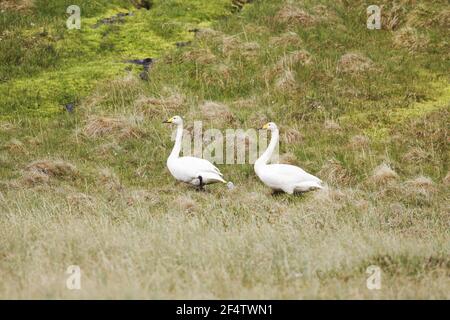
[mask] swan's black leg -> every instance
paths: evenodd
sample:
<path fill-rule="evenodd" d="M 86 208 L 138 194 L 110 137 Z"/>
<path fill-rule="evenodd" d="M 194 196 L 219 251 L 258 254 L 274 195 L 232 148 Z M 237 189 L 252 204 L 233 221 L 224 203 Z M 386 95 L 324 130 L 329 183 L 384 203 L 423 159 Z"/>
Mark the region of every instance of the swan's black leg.
<path fill-rule="evenodd" d="M 203 180 L 202 176 L 198 176 L 199 181 L 200 181 L 199 185 L 199 189 L 200 191 L 204 191 L 204 187 Z"/>
<path fill-rule="evenodd" d="M 273 196 L 278 196 L 282 194 L 283 192 L 284 191 L 272 189 L 271 194 Z"/>

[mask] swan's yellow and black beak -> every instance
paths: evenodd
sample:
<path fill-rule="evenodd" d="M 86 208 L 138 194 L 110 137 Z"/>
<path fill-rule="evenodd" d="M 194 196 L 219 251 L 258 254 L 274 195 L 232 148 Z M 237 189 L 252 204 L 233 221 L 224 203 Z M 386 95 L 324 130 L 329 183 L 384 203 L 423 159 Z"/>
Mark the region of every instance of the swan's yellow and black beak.
<path fill-rule="evenodd" d="M 170 118 L 164 121 L 162 122 L 165 123 L 172 123 L 173 122 L 173 118 Z"/>
<path fill-rule="evenodd" d="M 269 125 L 269 123 L 267 123 L 260 129 L 268 129 Z"/>

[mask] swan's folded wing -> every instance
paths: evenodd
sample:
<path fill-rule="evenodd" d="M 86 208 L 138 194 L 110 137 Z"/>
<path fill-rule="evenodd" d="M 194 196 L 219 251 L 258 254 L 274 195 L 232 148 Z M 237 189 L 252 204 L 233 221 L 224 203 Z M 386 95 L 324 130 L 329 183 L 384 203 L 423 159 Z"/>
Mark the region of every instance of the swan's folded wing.
<path fill-rule="evenodd" d="M 286 182 L 294 183 L 306 181 L 314 181 L 319 183 L 323 182 L 321 180 L 313 175 L 308 173 L 302 169 L 296 166 L 284 164 L 272 164 L 268 166 L 275 176 L 276 175 L 280 179 Z"/>
<path fill-rule="evenodd" d="M 210 162 L 208 160 L 194 157 L 182 157 L 178 159 L 183 166 L 188 170 L 193 172 L 193 176 L 199 172 L 207 172 L 214 173 L 220 176 L 223 176 L 219 169 L 216 167 Z"/>

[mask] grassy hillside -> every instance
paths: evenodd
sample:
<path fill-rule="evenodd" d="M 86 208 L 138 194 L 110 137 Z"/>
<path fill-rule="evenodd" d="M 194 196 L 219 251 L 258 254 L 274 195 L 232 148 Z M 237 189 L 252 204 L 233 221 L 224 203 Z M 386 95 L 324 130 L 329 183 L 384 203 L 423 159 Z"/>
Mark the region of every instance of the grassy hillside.
<path fill-rule="evenodd" d="M 450 13 L 446 1 L 377 1 L 382 6 L 383 30 L 366 29 L 366 8 L 372 1 L 256 0 L 234 14 L 229 0 L 154 0 L 151 10 L 136 9 L 131 1 L 78 1 L 82 14 L 82 30 L 67 30 L 65 9 L 73 1 L 2 1 L 0 11 L 0 298 L 432 298 L 450 298 L 449 134 L 450 91 L 448 71 L 450 67 L 449 40 Z M 226 178 L 237 186 L 233 191 L 215 184 L 202 193 L 175 182 L 164 166 L 172 146 L 171 129 L 160 122 L 179 113 L 188 125 L 202 119 L 204 129 L 257 128 L 270 120 L 280 125 L 282 161 L 296 164 L 326 181 L 327 189 L 298 196 L 274 195 L 256 178 L 251 165 L 219 165 Z M 139 78 L 140 67 L 126 65 L 123 60 L 157 57 L 148 81 Z M 377 264 L 382 270 L 382 290 L 369 291 L 366 286 L 366 267 Z M 67 266 L 80 265 L 82 272 L 82 291 L 66 290 Z M 120 22 L 92 27 L 101 20 L 130 10 L 134 13 Z M 65 112 L 63 105 L 75 102 L 75 112 Z M 188 46 L 178 47 L 174 43 L 192 41 Z"/>

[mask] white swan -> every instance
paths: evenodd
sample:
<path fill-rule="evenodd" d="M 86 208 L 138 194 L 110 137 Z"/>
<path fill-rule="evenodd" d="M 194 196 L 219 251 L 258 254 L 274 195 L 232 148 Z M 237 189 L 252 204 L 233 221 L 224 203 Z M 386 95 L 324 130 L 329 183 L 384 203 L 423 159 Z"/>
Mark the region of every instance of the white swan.
<path fill-rule="evenodd" d="M 183 157 L 179 156 L 181 149 L 183 130 L 183 119 L 179 116 L 175 116 L 163 122 L 166 123 L 172 123 L 177 125 L 175 144 L 171 153 L 167 160 L 167 166 L 173 177 L 180 181 L 197 186 L 202 190 L 204 185 L 210 184 L 218 182 L 226 183 L 221 172 L 210 162 L 208 160 L 189 156 Z"/>
<path fill-rule="evenodd" d="M 278 142 L 279 136 L 279 131 L 275 123 L 269 122 L 263 126 L 263 129 L 267 129 L 271 131 L 271 140 L 267 149 L 266 150 L 255 163 L 254 168 L 256 174 L 262 182 L 275 191 L 283 191 L 289 194 L 293 194 L 295 192 L 304 192 L 316 189 L 322 189 L 322 181 L 318 178 L 306 172 L 302 169 L 296 166 L 284 164 L 267 164 Z"/>

